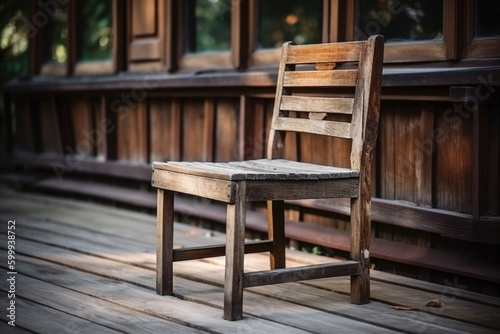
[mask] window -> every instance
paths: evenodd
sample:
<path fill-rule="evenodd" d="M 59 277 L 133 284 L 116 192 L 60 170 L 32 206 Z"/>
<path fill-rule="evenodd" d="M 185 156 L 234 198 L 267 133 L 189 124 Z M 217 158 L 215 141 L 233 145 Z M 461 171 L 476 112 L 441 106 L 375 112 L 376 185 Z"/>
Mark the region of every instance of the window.
<path fill-rule="evenodd" d="M 75 10 L 77 26 L 76 31 L 77 40 L 76 41 L 76 60 L 75 73 L 98 73 L 113 72 L 113 0 L 90 0 L 88 1 L 75 1 L 76 10 Z"/>
<path fill-rule="evenodd" d="M 69 0 L 63 1 L 41 0 L 36 2 L 35 10 L 30 21 L 33 27 L 37 29 L 33 35 L 33 46 L 37 54 L 41 56 L 38 63 L 35 59 L 33 73 L 64 75 L 75 74 L 111 73 L 117 69 L 117 44 L 116 32 L 118 13 L 123 11 L 124 2 L 116 0 L 91 0 L 85 1 Z"/>
<path fill-rule="evenodd" d="M 188 32 L 186 36 L 185 49 L 185 53 L 195 53 L 211 51 L 230 51 L 231 44 L 231 0 L 189 0 L 184 2 L 186 19 L 185 17 L 186 32 Z"/>
<path fill-rule="evenodd" d="M 180 68 L 194 69 L 199 68 L 221 69 L 234 67 L 231 60 L 231 42 L 232 20 L 231 18 L 233 6 L 233 0 L 185 0 L 181 2 L 182 4 L 183 21 L 182 25 L 184 29 L 181 38 L 183 42 L 183 54 L 180 60 Z"/>
<path fill-rule="evenodd" d="M 475 37 L 479 38 L 488 37 L 500 37 L 500 25 L 499 21 L 500 17 L 500 1 L 496 0 L 477 0 L 476 5 L 476 14 Z"/>
<path fill-rule="evenodd" d="M 110 60 L 112 56 L 112 42 L 113 36 L 112 13 L 112 3 L 110 0 L 104 1 L 90 0 L 92 1 L 77 2 L 77 17 L 79 37 L 78 40 L 80 44 L 78 58 L 81 61 L 95 61 Z"/>
<path fill-rule="evenodd" d="M 465 22 L 466 31 L 465 34 L 464 56 L 468 58 L 477 58 L 500 57 L 500 25 L 499 21 L 500 13 L 500 2 L 497 0 L 477 0 L 470 4 L 467 11 L 472 18 Z"/>
<path fill-rule="evenodd" d="M 359 3 L 357 34 L 357 40 L 366 39 L 369 35 L 379 34 L 383 35 L 386 43 L 391 43 L 405 41 L 441 40 L 443 35 L 443 1 L 409 0 L 361 0 Z"/>
<path fill-rule="evenodd" d="M 290 0 L 278 3 L 271 1 L 259 0 L 257 4 L 258 8 L 258 15 L 257 38 L 256 45 L 258 49 L 277 48 L 281 47 L 284 42 L 289 41 L 293 41 L 297 44 L 307 44 L 320 43 L 322 40 L 322 31 L 323 1 L 319 0 Z"/>
<path fill-rule="evenodd" d="M 354 1 L 347 4 L 355 18 L 354 31 L 346 34 L 346 40 L 366 40 L 370 35 L 379 34 L 383 35 L 386 43 L 384 54 L 384 62 L 414 61 L 431 61 L 451 59 L 456 58 L 455 41 L 455 27 L 457 2 L 453 0 L 358 0 L 355 5 Z"/>
<path fill-rule="evenodd" d="M 251 48 L 250 63 L 253 66 L 257 66 L 266 65 L 279 62 L 282 44 L 287 41 L 293 41 L 298 44 L 308 44 L 319 43 L 328 41 L 328 36 L 324 36 L 325 26 L 329 23 L 324 19 L 325 9 L 329 7 L 330 1 L 322 0 L 296 0 L 280 1 L 254 0 L 250 2 L 253 13 L 250 24 L 250 39 L 252 42 Z"/>
<path fill-rule="evenodd" d="M 57 3 L 46 1 L 40 4 L 41 8 L 33 17 L 35 24 L 41 26 L 43 30 L 42 53 L 43 57 L 42 74 L 65 74 L 68 57 L 67 40 L 68 42 L 68 27 L 67 23 L 68 15 L 68 5 L 65 3 Z M 45 20 L 45 25 L 41 24 Z"/>

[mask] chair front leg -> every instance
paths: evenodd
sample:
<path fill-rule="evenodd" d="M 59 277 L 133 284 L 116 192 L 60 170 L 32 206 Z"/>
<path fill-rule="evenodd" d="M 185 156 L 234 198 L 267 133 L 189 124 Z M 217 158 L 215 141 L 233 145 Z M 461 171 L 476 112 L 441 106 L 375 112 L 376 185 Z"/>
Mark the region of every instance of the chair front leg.
<path fill-rule="evenodd" d="M 359 261 L 361 271 L 359 275 L 351 276 L 351 303 L 356 304 L 364 304 L 370 302 L 370 256 L 369 252 L 370 234 L 370 200 L 365 198 L 353 198 L 351 201 L 351 248 L 350 255 L 352 260 Z"/>
<path fill-rule="evenodd" d="M 224 319 L 232 321 L 242 319 L 243 297 L 244 254 L 246 210 L 246 182 L 237 182 L 236 189 L 235 204 L 227 204 L 226 249 L 225 282 L 224 299 Z"/>
<path fill-rule="evenodd" d="M 174 192 L 162 189 L 158 189 L 157 194 L 157 235 L 156 284 L 156 292 L 160 295 L 173 295 L 173 241 L 174 209 Z"/>

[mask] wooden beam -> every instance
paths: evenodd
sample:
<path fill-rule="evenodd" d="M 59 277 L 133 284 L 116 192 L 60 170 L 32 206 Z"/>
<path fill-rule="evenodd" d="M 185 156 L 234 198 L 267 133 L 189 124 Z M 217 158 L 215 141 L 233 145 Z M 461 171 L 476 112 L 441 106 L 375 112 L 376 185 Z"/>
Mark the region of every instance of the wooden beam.
<path fill-rule="evenodd" d="M 182 249 L 175 249 L 173 252 L 173 261 L 182 261 L 205 258 L 224 256 L 226 251 L 226 245 L 211 245 L 209 246 L 205 246 L 193 247 Z M 245 242 L 245 254 L 267 252 L 272 251 L 273 247 L 273 241 L 264 240 L 266 241 Z"/>
<path fill-rule="evenodd" d="M 277 269 L 268 271 L 251 272 L 244 275 L 244 287 L 249 287 L 284 283 L 297 281 L 330 277 L 355 275 L 359 274 L 360 270 L 359 262 L 355 261 L 346 261 L 344 262 L 336 262 L 324 264 L 302 266 L 298 267 Z"/>

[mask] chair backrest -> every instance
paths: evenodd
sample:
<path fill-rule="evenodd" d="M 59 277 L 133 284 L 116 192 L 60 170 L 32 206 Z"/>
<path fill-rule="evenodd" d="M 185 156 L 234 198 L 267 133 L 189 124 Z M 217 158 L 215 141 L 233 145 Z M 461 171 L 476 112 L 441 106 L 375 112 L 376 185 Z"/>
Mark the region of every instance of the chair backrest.
<path fill-rule="evenodd" d="M 310 133 L 329 136 L 352 139 L 351 154 L 351 168 L 359 170 L 363 159 L 371 157 L 377 136 L 384 43 L 382 36 L 372 36 L 366 41 L 316 44 L 312 45 L 295 45 L 291 42 L 284 43 L 282 50 L 282 56 L 279 69 L 276 96 L 268 145 L 267 158 L 283 158 L 283 148 L 284 136 L 286 132 Z M 348 97 L 340 97 L 335 91 L 346 92 L 342 87 L 351 87 L 347 93 Z"/>

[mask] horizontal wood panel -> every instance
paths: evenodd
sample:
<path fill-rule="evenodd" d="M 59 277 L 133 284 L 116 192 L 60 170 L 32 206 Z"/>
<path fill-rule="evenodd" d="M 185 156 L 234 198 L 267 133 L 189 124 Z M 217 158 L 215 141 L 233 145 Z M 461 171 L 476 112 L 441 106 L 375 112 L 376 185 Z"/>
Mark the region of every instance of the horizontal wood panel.
<path fill-rule="evenodd" d="M 354 198 L 358 197 L 359 185 L 359 178 L 352 178 L 350 179 L 322 180 L 300 181 L 292 182 L 270 181 L 257 181 L 247 182 L 247 201 L 253 201 L 282 200 L 306 199 L 311 198 Z"/>
<path fill-rule="evenodd" d="M 282 131 L 288 131 L 312 133 L 314 134 L 325 135 L 348 139 L 352 138 L 352 125 L 353 124 L 333 121 L 313 120 L 295 118 L 278 117 L 273 126 L 275 130 Z"/>
<path fill-rule="evenodd" d="M 161 59 L 161 53 L 162 53 L 160 40 L 157 38 L 146 38 L 142 39 L 137 39 L 130 43 L 130 52 L 129 56 L 131 61 L 154 60 Z"/>
<path fill-rule="evenodd" d="M 185 174 L 154 170 L 152 178 L 152 185 L 155 187 L 179 192 L 219 201 L 230 203 L 234 201 L 235 187 L 234 183 L 229 181 L 213 179 Z"/>
<path fill-rule="evenodd" d="M 173 249 L 173 261 L 182 261 L 205 258 L 213 257 L 224 256 L 226 252 L 226 248 L 225 244 L 223 245 L 203 246 L 186 248 L 178 249 Z M 261 241 L 249 242 L 245 243 L 245 254 L 273 251 L 273 241 L 265 241 Z"/>
<path fill-rule="evenodd" d="M 321 112 L 347 114 L 352 114 L 354 98 L 327 98 L 303 96 L 291 96 L 283 95 L 281 101 L 280 108 L 281 110 L 296 111 Z"/>
<path fill-rule="evenodd" d="M 354 42 L 337 45 L 331 44 L 309 45 L 288 46 L 286 63 L 293 63 L 297 64 L 306 63 L 335 62 L 341 61 L 345 62 L 350 61 L 355 61 L 359 60 L 360 54 L 364 46 L 361 43 Z"/>
<path fill-rule="evenodd" d="M 285 72 L 283 84 L 284 87 L 308 87 L 331 86 L 347 86 L 352 87 L 356 85 L 357 70 L 332 70 L 330 71 L 293 71 Z"/>

